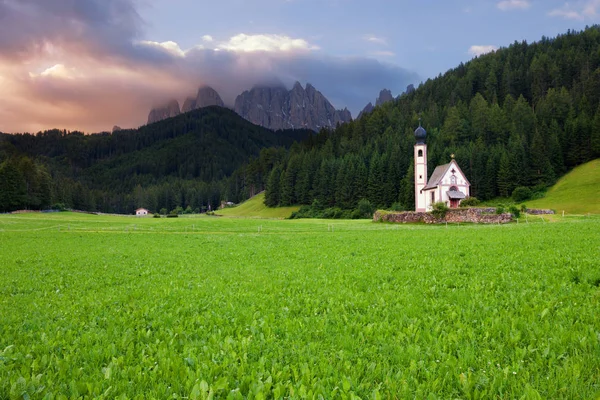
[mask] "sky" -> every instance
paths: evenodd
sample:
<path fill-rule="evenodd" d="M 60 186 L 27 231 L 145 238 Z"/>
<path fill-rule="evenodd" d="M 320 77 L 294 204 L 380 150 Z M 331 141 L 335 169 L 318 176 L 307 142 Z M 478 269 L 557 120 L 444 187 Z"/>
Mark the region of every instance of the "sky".
<path fill-rule="evenodd" d="M 109 131 L 115 125 L 125 128 L 135 128 L 144 124 L 151 108 L 175 99 L 182 105 L 186 97 L 193 96 L 200 85 L 209 85 L 218 91 L 227 105 L 233 105 L 236 95 L 257 85 L 282 84 L 291 89 L 295 81 L 312 84 L 338 108 L 348 107 L 355 117 L 368 102 L 373 102 L 382 88 L 389 88 L 396 97 L 410 84 L 416 85 L 475 57 L 522 40 L 530 42 L 600 23 L 600 0 L 345 0 L 0 0 L 0 132 L 34 132 L 54 128 L 92 132 Z"/>

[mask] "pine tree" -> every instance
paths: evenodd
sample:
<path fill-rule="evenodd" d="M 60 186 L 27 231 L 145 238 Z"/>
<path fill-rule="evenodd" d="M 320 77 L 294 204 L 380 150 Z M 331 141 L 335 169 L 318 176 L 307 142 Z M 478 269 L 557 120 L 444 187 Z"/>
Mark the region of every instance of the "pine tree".
<path fill-rule="evenodd" d="M 513 171 L 511 169 L 509 158 L 506 151 L 502 151 L 499 163 L 497 182 L 498 192 L 500 196 L 505 197 L 509 197 L 514 189 L 515 188 L 514 183 L 515 180 Z"/>
<path fill-rule="evenodd" d="M 281 176 L 282 170 L 280 166 L 276 166 L 270 173 L 265 192 L 265 198 L 264 203 L 269 207 L 275 207 L 279 205 L 280 199 L 280 186 Z"/>

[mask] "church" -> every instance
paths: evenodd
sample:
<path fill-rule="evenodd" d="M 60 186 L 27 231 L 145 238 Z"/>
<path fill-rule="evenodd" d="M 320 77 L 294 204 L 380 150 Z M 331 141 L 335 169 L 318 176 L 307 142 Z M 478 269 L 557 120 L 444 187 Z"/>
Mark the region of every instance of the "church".
<path fill-rule="evenodd" d="M 444 202 L 449 208 L 458 208 L 462 199 L 470 196 L 470 184 L 466 177 L 452 155 L 452 160 L 448 163 L 436 167 L 431 177 L 427 181 L 427 147 L 425 140 L 427 133 L 419 122 L 419 126 L 415 131 L 416 143 L 414 147 L 415 199 L 415 211 L 420 212 L 431 211 L 434 203 L 439 202 Z"/>

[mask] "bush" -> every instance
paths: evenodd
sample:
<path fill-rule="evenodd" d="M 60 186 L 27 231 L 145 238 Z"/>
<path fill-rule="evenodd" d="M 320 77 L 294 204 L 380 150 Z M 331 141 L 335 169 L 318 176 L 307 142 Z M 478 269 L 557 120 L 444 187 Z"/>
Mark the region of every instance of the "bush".
<path fill-rule="evenodd" d="M 521 211 L 515 206 L 514 205 L 509 208 L 510 213 L 516 218 L 519 218 L 520 216 Z"/>
<path fill-rule="evenodd" d="M 178 218 L 179 215 L 177 214 L 171 213 L 167 215 L 167 218 Z"/>
<path fill-rule="evenodd" d="M 513 194 L 512 192 L 512 197 L 515 202 L 521 202 L 527 200 L 531 198 L 533 194 L 530 188 L 521 186 L 514 189 Z"/>
<path fill-rule="evenodd" d="M 475 197 L 468 197 L 466 198 L 460 202 L 460 206 L 463 207 L 472 207 L 476 206 L 480 204 L 480 201 Z"/>
<path fill-rule="evenodd" d="M 181 206 L 177 206 L 175 209 L 171 210 L 170 214 L 178 214 L 176 215 L 182 214 L 184 210 L 183 209 Z"/>
<path fill-rule="evenodd" d="M 356 209 L 351 212 L 351 219 L 359 219 L 361 218 L 361 214 L 359 210 Z"/>
<path fill-rule="evenodd" d="M 527 213 L 527 208 L 525 204 L 521 204 L 520 209 L 521 212 L 526 213 Z"/>
<path fill-rule="evenodd" d="M 358 203 L 357 208 L 363 218 L 372 218 L 375 208 L 368 199 L 362 198 Z"/>
<path fill-rule="evenodd" d="M 343 216 L 343 212 L 340 208 L 336 207 L 332 208 L 328 208 L 324 210 L 321 217 L 327 219 L 341 219 Z"/>
<path fill-rule="evenodd" d="M 504 213 L 505 212 L 505 208 L 502 206 L 500 206 L 496 208 L 496 214 L 498 214 L 499 215 Z"/>
<path fill-rule="evenodd" d="M 390 211 L 395 211 L 399 212 L 402 211 L 406 211 L 406 207 L 401 203 L 399 202 L 394 202 L 390 208 Z"/>
<path fill-rule="evenodd" d="M 54 203 L 50 208 L 51 210 L 66 211 L 67 208 L 65 204 L 63 203 Z"/>
<path fill-rule="evenodd" d="M 160 214 L 156 213 L 154 215 L 153 213 L 153 218 L 161 218 Z"/>
<path fill-rule="evenodd" d="M 435 217 L 439 219 L 443 219 L 449 209 L 445 203 L 443 202 L 437 202 L 433 204 L 431 213 Z"/>
<path fill-rule="evenodd" d="M 166 208 L 161 208 L 160 213 L 160 214 L 165 215 L 166 215 L 168 211 L 167 210 Z"/>

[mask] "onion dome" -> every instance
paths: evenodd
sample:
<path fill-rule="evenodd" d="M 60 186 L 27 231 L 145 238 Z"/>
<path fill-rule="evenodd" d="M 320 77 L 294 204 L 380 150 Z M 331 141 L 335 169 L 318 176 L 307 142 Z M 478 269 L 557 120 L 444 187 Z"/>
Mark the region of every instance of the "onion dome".
<path fill-rule="evenodd" d="M 425 129 L 422 127 L 420 121 L 419 123 L 419 127 L 415 130 L 414 134 L 417 142 L 417 144 L 424 144 L 425 140 L 427 134 Z"/>

